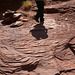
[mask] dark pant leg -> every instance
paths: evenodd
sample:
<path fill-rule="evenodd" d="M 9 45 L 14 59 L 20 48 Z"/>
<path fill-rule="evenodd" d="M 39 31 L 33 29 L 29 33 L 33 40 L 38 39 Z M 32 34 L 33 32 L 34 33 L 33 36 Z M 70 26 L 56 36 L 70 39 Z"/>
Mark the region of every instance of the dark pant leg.
<path fill-rule="evenodd" d="M 44 17 L 43 19 L 44 13 L 44 2 L 42 1 L 36 1 L 37 7 L 38 7 L 38 11 L 35 17 L 38 19 L 39 17 L 40 19 L 40 21 L 44 21 Z"/>

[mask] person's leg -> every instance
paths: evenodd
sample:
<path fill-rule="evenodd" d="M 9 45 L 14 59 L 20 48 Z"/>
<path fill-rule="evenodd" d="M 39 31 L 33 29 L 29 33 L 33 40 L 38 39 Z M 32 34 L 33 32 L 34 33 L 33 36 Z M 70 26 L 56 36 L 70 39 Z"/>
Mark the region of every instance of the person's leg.
<path fill-rule="evenodd" d="M 37 15 L 36 13 L 35 18 L 37 21 L 40 17 L 40 22 L 43 22 L 44 20 L 43 16 L 44 18 L 44 2 L 42 1 L 36 1 L 37 6 L 38 10 Z"/>
<path fill-rule="evenodd" d="M 44 20 L 44 2 L 42 1 L 40 1 L 40 9 L 39 7 L 40 15 L 40 22 L 43 22 Z"/>
<path fill-rule="evenodd" d="M 40 7 L 40 1 L 36 1 L 37 6 L 38 10 L 37 14 L 35 16 L 36 19 L 39 19 L 40 15 L 40 9 L 39 11 Z"/>

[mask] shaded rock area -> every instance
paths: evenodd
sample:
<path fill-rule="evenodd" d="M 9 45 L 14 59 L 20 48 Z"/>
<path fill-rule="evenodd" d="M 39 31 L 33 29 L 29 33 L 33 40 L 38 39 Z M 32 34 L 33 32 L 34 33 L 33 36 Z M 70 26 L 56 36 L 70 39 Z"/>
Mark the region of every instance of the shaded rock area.
<path fill-rule="evenodd" d="M 10 10 L 15 11 L 19 9 L 22 5 L 22 2 L 25 0 L 0 0 L 0 20 L 4 19 L 3 18 L 2 15 L 5 11 Z"/>
<path fill-rule="evenodd" d="M 12 10 L 18 10 L 22 5 L 22 1 L 25 1 L 23 0 L 0 0 L 0 10 L 5 10 L 9 9 Z"/>
<path fill-rule="evenodd" d="M 63 13 L 49 13 L 45 13 L 44 17 L 45 19 L 44 24 L 39 24 L 34 21 L 31 17 L 32 16 L 37 12 L 32 11 L 28 12 L 25 12 L 20 9 L 18 11 L 20 12 L 29 14 L 29 20 L 28 22 L 24 22 L 22 26 L 18 27 L 15 27 L 11 28 L 10 25 L 5 25 L 5 27 L 2 23 L 1 24 L 2 20 L 0 20 L 0 75 L 75 75 L 75 23 L 74 19 L 75 15 L 75 11 L 71 11 L 61 14 Z M 71 2 L 67 1 L 69 3 L 65 3 L 67 4 L 70 3 L 75 2 L 74 0 L 71 0 Z M 72 17 L 69 16 L 69 12 L 70 12 Z M 70 4 L 70 6 L 73 5 L 74 8 L 74 5 L 72 4 Z M 75 8 L 71 9 L 74 10 L 74 9 Z M 60 7 L 62 6 L 61 4 Z M 56 5 L 57 7 L 57 4 Z M 66 18 L 68 19 L 65 19 Z"/>

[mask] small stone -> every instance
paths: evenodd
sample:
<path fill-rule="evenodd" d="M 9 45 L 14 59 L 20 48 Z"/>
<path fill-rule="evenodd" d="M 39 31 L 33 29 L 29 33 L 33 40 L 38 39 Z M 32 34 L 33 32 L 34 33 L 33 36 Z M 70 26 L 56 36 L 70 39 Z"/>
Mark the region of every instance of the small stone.
<path fill-rule="evenodd" d="M 21 16 L 23 14 L 19 13 L 14 13 L 13 16 L 13 18 L 17 18 Z"/>
<path fill-rule="evenodd" d="M 28 19 L 26 19 L 22 17 L 21 17 L 17 20 L 24 22 L 28 22 Z"/>
<path fill-rule="evenodd" d="M 18 27 L 24 24 L 22 23 L 24 22 L 18 21 L 14 22 L 16 23 L 11 24 L 10 28 L 11 27 Z"/>
<path fill-rule="evenodd" d="M 5 18 L 10 16 L 14 14 L 16 12 L 14 11 L 8 10 L 4 13 L 3 14 L 4 19 Z"/>
<path fill-rule="evenodd" d="M 53 44 L 58 44 L 60 42 L 57 41 Z"/>
<path fill-rule="evenodd" d="M 68 18 L 65 18 L 65 21 L 68 21 Z"/>

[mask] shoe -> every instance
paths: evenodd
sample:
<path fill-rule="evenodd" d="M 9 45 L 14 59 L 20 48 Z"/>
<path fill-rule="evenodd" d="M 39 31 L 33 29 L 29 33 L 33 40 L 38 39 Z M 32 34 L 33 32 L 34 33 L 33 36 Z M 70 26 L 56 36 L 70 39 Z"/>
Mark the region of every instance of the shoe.
<path fill-rule="evenodd" d="M 43 18 L 41 19 L 40 20 L 40 24 L 41 22 L 44 23 L 44 18 Z"/>
<path fill-rule="evenodd" d="M 37 20 L 34 16 L 33 18 L 34 20 L 39 23 L 38 18 Z"/>
<path fill-rule="evenodd" d="M 44 20 L 43 22 L 40 22 L 40 25 L 43 25 L 44 24 Z"/>
<path fill-rule="evenodd" d="M 44 19 L 42 20 L 40 20 L 40 24 L 43 25 L 44 23 Z"/>

